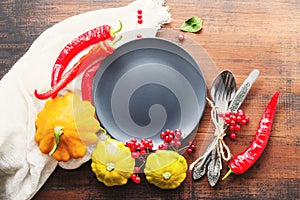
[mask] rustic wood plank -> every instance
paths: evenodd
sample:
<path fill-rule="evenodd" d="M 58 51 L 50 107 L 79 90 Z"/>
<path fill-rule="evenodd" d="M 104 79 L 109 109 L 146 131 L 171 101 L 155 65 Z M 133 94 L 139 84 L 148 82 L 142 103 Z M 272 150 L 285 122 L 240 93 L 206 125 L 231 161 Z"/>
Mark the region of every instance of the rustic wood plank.
<path fill-rule="evenodd" d="M 203 30 L 197 34 L 186 34 L 205 48 L 220 70 L 229 69 L 235 74 L 239 85 L 252 69 L 258 68 L 261 73 L 259 78 L 251 90 L 247 99 L 243 105 L 243 109 L 251 118 L 250 124 L 241 131 L 235 141 L 225 139 L 231 148 L 233 154 L 239 153 L 248 146 L 252 139 L 263 111 L 272 94 L 280 88 L 281 94 L 269 144 L 261 158 L 248 172 L 240 176 L 233 175 L 225 181 L 220 181 L 215 188 L 211 188 L 208 183 L 206 177 L 196 182 L 193 181 L 189 172 L 183 185 L 174 190 L 161 190 L 151 185 L 150 186 L 142 176 L 142 183 L 138 185 L 131 182 L 124 186 L 108 188 L 97 182 L 90 168 L 90 162 L 75 170 L 69 171 L 58 168 L 33 199 L 118 199 L 122 198 L 131 199 L 197 199 L 201 198 L 218 199 L 299 199 L 300 178 L 299 165 L 300 127 L 299 123 L 300 117 L 300 80 L 300 38 L 300 4 L 298 0 L 275 0 L 271 2 L 259 0 L 239 1 L 231 0 L 226 1 L 220 0 L 209 1 L 203 0 L 190 0 L 186 1 L 174 0 L 166 0 L 175 21 L 163 28 L 176 30 L 187 18 L 196 15 L 204 19 Z M 99 0 L 68 0 L 64 1 L 54 0 L 21 1 L 11 0 L 1 0 L 0 5 L 0 77 L 2 78 L 10 68 L 26 51 L 37 37 L 45 30 L 65 18 L 91 10 L 113 7 L 124 6 L 131 2 L 130 0 L 111 1 Z M 208 114 L 211 108 L 207 107 L 203 119 L 200 124 L 195 141 L 198 146 L 197 152 L 192 155 L 186 155 L 188 162 L 192 162 L 203 148 L 202 144 L 209 141 L 205 134 L 209 128 L 210 120 Z"/>

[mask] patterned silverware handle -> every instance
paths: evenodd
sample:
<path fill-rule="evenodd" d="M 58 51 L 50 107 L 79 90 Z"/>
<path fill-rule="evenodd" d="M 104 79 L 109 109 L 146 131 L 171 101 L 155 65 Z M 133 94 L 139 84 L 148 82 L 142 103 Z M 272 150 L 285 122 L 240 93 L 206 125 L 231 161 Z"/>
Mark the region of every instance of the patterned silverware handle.
<path fill-rule="evenodd" d="M 228 112 L 229 111 L 233 112 L 238 110 L 243 102 L 247 95 L 250 90 L 250 89 L 255 81 L 259 75 L 259 70 L 256 69 L 252 71 L 242 84 L 236 93 L 234 98 L 231 102 L 228 108 Z"/>

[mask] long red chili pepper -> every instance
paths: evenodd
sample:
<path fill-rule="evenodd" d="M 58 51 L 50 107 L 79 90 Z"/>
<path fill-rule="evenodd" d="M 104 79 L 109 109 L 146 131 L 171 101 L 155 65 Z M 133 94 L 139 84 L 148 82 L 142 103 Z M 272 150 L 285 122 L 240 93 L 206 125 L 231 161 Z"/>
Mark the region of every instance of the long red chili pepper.
<path fill-rule="evenodd" d="M 63 73 L 72 59 L 80 52 L 90 46 L 115 36 L 115 34 L 122 30 L 122 23 L 120 20 L 120 27 L 118 30 L 114 30 L 108 25 L 104 25 L 97 27 L 82 34 L 68 43 L 60 53 L 54 65 L 52 70 L 51 83 L 51 87 L 52 87 L 57 84 L 60 80 L 63 74 Z"/>
<path fill-rule="evenodd" d="M 251 144 L 245 151 L 240 154 L 236 155 L 228 164 L 229 170 L 226 174 L 222 179 L 223 180 L 227 178 L 231 173 L 240 174 L 242 174 L 248 170 L 257 160 L 260 157 L 264 150 L 268 142 L 274 117 L 276 109 L 277 102 L 280 92 L 281 91 L 277 91 L 273 96 L 267 106 L 258 126 L 258 128 L 256 132 L 256 134 Z"/>
<path fill-rule="evenodd" d="M 85 55 L 69 70 L 64 74 L 62 78 L 58 83 L 53 86 L 52 86 L 50 90 L 44 93 L 38 93 L 36 89 L 33 94 L 39 99 L 43 100 L 55 96 L 73 80 L 74 80 L 77 75 L 86 70 L 89 66 L 94 65 L 100 61 L 101 61 L 108 55 L 112 53 L 114 48 L 108 44 L 109 40 L 105 40 L 100 42 L 96 45 Z"/>
<path fill-rule="evenodd" d="M 91 65 L 85 70 L 83 75 L 82 78 L 81 86 L 82 96 L 82 100 L 90 101 L 93 105 L 92 95 L 92 92 L 93 78 L 99 67 L 103 59 L 99 59 L 99 57 L 102 58 L 100 57 L 104 58 L 109 55 L 115 50 L 113 46 L 114 46 L 115 43 L 119 41 L 118 39 L 111 45 L 110 45 L 107 43 L 102 43 L 100 44 L 102 45 L 97 47 L 99 48 L 95 49 L 95 52 L 99 52 L 93 57 L 95 57 L 94 60 L 97 60 L 98 57 L 98 61 Z M 92 56 L 91 59 L 93 59 Z"/>

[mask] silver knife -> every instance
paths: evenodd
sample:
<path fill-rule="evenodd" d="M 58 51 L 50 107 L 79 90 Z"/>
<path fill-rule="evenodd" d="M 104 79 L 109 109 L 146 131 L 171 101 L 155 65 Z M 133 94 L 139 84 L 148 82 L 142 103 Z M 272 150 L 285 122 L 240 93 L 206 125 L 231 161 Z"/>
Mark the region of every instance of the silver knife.
<path fill-rule="evenodd" d="M 250 89 L 255 81 L 259 75 L 260 71 L 256 69 L 252 71 L 239 88 L 230 104 L 229 103 L 228 111 L 229 111 L 233 112 L 238 110 L 243 102 L 247 95 L 250 90 Z"/>

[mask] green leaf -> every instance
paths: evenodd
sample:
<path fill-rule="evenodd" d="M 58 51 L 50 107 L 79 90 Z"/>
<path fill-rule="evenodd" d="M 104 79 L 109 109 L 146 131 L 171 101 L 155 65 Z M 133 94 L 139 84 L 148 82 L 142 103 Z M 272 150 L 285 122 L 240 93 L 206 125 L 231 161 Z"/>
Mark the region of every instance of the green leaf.
<path fill-rule="evenodd" d="M 180 28 L 180 30 L 187 32 L 191 32 L 194 33 L 200 31 L 202 29 L 202 25 L 203 21 L 202 19 L 196 16 L 193 17 L 185 21 Z"/>

